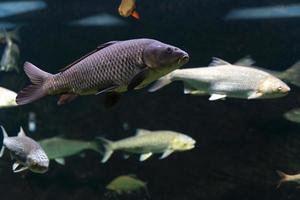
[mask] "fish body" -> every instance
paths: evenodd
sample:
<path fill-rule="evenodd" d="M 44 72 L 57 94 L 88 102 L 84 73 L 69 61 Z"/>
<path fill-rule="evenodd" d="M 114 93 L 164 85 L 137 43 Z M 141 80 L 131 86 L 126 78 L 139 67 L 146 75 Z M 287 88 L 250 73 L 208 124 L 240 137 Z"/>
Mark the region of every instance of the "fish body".
<path fill-rule="evenodd" d="M 66 139 L 59 137 L 52 137 L 54 138 L 50 138 L 39 141 L 39 143 L 46 153 L 48 157 L 50 160 L 54 160 L 61 164 L 64 164 L 64 158 L 71 156 L 76 155 L 86 150 L 92 150 L 97 152 L 100 153 L 100 149 L 99 144 L 95 141 L 88 141 L 74 140 Z"/>
<path fill-rule="evenodd" d="M 7 72 L 15 70 L 18 72 L 19 71 L 18 64 L 19 64 L 20 50 L 17 44 L 13 42 L 13 40 L 7 36 L 6 39 L 6 46 L 3 53 L 0 64 L 0 71 L 4 71 Z"/>
<path fill-rule="evenodd" d="M 149 91 L 153 92 L 174 81 L 183 81 L 185 88 L 185 94 L 203 95 L 207 94 L 211 95 L 209 100 L 214 100 L 223 99 L 227 97 L 246 99 L 269 98 L 274 98 L 286 95 L 290 89 L 283 81 L 264 71 L 249 67 L 234 65 L 215 57 L 210 67 L 179 69 L 172 72 L 156 82 Z"/>
<path fill-rule="evenodd" d="M 17 106 L 16 99 L 17 94 L 14 92 L 5 88 L 1 87 L 0 88 L 0 108 L 4 108 L 13 107 Z"/>
<path fill-rule="evenodd" d="M 147 184 L 143 181 L 132 175 L 121 175 L 123 176 L 119 176 L 112 180 L 106 187 L 107 190 L 112 191 L 120 195 L 125 194 L 130 194 L 134 192 L 139 192 L 137 191 L 143 190 L 148 194 Z"/>
<path fill-rule="evenodd" d="M 168 156 L 172 153 L 176 151 L 185 151 L 194 148 L 195 140 L 188 136 L 177 132 L 171 131 L 152 131 L 141 129 L 139 129 L 136 136 L 131 137 L 127 138 L 117 141 L 113 142 L 102 138 L 106 150 L 104 156 L 102 160 L 103 163 L 107 161 L 110 157 L 114 151 L 122 151 L 131 154 L 141 154 L 140 161 L 143 161 L 149 158 L 152 154 L 157 153 L 162 153 L 161 159 L 162 159 Z"/>
<path fill-rule="evenodd" d="M 124 17 L 128 17 L 131 16 L 137 19 L 141 18 L 140 17 L 139 13 L 135 10 L 136 6 L 136 0 L 121 0 L 121 2 L 118 9 L 120 15 Z"/>
<path fill-rule="evenodd" d="M 80 95 L 87 95 L 105 93 L 121 93 L 130 90 L 144 87 L 153 81 L 188 62 L 189 57 L 187 53 L 173 46 L 165 44 L 156 40 L 148 39 L 134 39 L 121 42 L 114 41 L 103 44 L 94 51 L 66 67 L 62 72 L 55 74 L 50 74 L 39 69 L 30 63 L 26 62 L 24 66 L 25 73 L 29 76 L 33 84 L 27 87 L 17 94 L 17 104 L 21 105 L 29 103 L 47 95 L 63 94 L 60 101 L 57 103 L 61 104 L 62 98 L 71 99 L 75 96 Z"/>
<path fill-rule="evenodd" d="M 1 125 L 2 132 L 4 137 L 3 141 L 3 145 L 1 151 L 0 156 L 2 156 L 5 148 L 9 150 L 12 158 L 17 161 L 13 164 L 13 170 L 15 173 L 23 171 L 28 169 L 33 172 L 36 173 L 44 173 L 48 171 L 49 165 L 49 160 L 46 154 L 39 144 L 37 142 L 30 138 L 26 136 L 22 128 L 20 128 L 20 131 L 17 137 L 8 137 L 8 136 L 4 128 Z M 18 169 L 21 165 L 23 167 L 19 169 Z"/>
<path fill-rule="evenodd" d="M 281 178 L 278 185 L 279 188 L 282 183 L 290 182 L 294 182 L 298 184 L 300 184 L 300 174 L 292 175 L 285 174 L 284 172 L 278 171 L 277 172 L 280 177 Z"/>
<path fill-rule="evenodd" d="M 284 114 L 284 118 L 292 122 L 299 123 L 300 123 L 300 108 L 295 108 L 290 110 Z"/>

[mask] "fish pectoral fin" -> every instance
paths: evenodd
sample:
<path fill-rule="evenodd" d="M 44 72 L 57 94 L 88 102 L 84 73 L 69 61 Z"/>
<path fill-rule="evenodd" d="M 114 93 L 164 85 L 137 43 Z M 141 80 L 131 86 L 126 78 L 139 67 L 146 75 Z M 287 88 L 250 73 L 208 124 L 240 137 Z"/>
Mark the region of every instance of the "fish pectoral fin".
<path fill-rule="evenodd" d="M 261 92 L 257 91 L 252 93 L 248 96 L 248 99 L 256 99 L 262 96 L 264 94 Z"/>
<path fill-rule="evenodd" d="M 103 163 L 107 162 L 107 161 L 111 156 L 113 153 L 113 151 L 109 149 L 108 148 L 105 152 L 101 161 Z"/>
<path fill-rule="evenodd" d="M 209 99 L 209 101 L 213 101 L 223 99 L 227 98 L 226 97 L 226 95 L 224 94 L 212 94 Z"/>
<path fill-rule="evenodd" d="M 77 94 L 73 94 L 69 93 L 71 94 L 65 94 L 61 95 L 57 103 L 57 105 L 62 105 L 70 102 L 77 98 L 78 96 Z"/>
<path fill-rule="evenodd" d="M 161 159 L 163 159 L 167 157 L 175 151 L 171 149 L 167 149 L 162 155 L 160 158 Z"/>
<path fill-rule="evenodd" d="M 28 169 L 28 167 L 24 166 L 19 169 L 17 168 L 21 166 L 22 165 L 18 162 L 15 162 L 12 167 L 12 169 L 14 173 L 18 173 L 24 171 Z"/>
<path fill-rule="evenodd" d="M 146 160 L 150 157 L 151 157 L 153 153 L 151 152 L 143 154 L 140 156 L 139 162 L 140 160 L 141 162 Z"/>
<path fill-rule="evenodd" d="M 204 91 L 198 90 L 192 87 L 185 83 L 184 86 L 184 94 L 195 95 L 204 95 L 207 93 Z"/>
<path fill-rule="evenodd" d="M 213 56 L 212 61 L 209 65 L 210 66 L 215 66 L 226 65 L 230 66 L 232 65 L 228 62 L 216 57 L 214 57 Z"/>
<path fill-rule="evenodd" d="M 119 86 L 112 86 L 108 87 L 99 91 L 94 95 L 96 95 L 109 92 L 114 92 L 112 91 L 118 87 Z"/>
<path fill-rule="evenodd" d="M 109 92 L 111 93 L 107 93 L 105 96 L 104 100 L 104 104 L 105 108 L 110 108 L 114 106 L 119 102 L 121 98 L 121 94 L 116 92 Z"/>
<path fill-rule="evenodd" d="M 142 70 L 133 77 L 129 84 L 127 88 L 128 91 L 133 90 L 143 82 L 146 78 L 149 73 L 149 72 L 148 68 L 146 68 Z"/>
<path fill-rule="evenodd" d="M 63 158 L 57 158 L 56 157 L 55 162 L 61 165 L 65 165 L 65 159 Z"/>

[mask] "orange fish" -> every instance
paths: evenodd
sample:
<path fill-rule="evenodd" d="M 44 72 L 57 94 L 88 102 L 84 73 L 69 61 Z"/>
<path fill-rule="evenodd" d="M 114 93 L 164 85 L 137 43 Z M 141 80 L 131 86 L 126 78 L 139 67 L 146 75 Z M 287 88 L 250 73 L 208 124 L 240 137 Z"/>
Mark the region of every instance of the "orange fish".
<path fill-rule="evenodd" d="M 136 0 L 122 0 L 120 5 L 118 9 L 120 15 L 124 17 L 128 17 L 131 16 L 135 18 L 136 19 L 140 19 L 140 17 L 139 13 L 135 10 L 136 8 Z"/>

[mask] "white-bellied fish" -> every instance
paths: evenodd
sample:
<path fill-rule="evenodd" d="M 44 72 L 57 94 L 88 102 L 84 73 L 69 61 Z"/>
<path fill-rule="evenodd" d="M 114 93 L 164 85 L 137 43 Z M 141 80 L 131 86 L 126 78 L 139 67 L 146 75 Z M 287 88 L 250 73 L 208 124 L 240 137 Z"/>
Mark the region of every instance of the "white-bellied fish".
<path fill-rule="evenodd" d="M 284 172 L 278 171 L 277 172 L 281 179 L 280 180 L 277 187 L 280 187 L 282 183 L 291 182 L 296 182 L 294 183 L 300 184 L 300 174 L 292 175 L 285 174 Z"/>
<path fill-rule="evenodd" d="M 108 104 L 114 104 L 115 99 L 117 99 L 120 93 L 135 89 L 139 89 L 145 86 L 188 62 L 189 58 L 188 54 L 179 48 L 151 39 L 135 39 L 123 41 L 114 41 L 103 44 L 94 51 L 76 61 L 65 68 L 59 73 L 55 74 L 51 74 L 43 71 L 28 62 L 25 63 L 24 68 L 25 72 L 33 83 L 18 93 L 16 101 L 20 105 L 27 104 L 45 96 L 50 95 L 63 94 L 57 104 L 62 104 L 71 101 L 79 95 L 87 95 L 104 93 L 108 93 L 107 100 Z"/>
<path fill-rule="evenodd" d="M 184 94 L 203 95 L 211 95 L 209 99 L 210 101 L 224 99 L 228 97 L 247 99 L 275 98 L 285 96 L 291 89 L 282 81 L 269 73 L 255 68 L 236 65 L 231 64 L 223 60 L 216 58 L 215 57 L 209 67 L 181 69 L 176 70 L 159 79 L 149 90 L 151 93 L 174 81 L 184 81 Z"/>
<path fill-rule="evenodd" d="M 0 66 L 0 71 L 4 71 L 7 72 L 15 70 L 18 72 L 19 71 L 18 64 L 19 66 L 20 50 L 18 46 L 8 34 L 7 34 L 5 38 L 6 48 L 5 46 L 4 52 L 1 59 Z"/>
<path fill-rule="evenodd" d="M 13 107 L 17 106 L 16 99 L 17 93 L 14 92 L 8 89 L 1 87 L 0 88 L 0 108 L 6 108 Z"/>
<path fill-rule="evenodd" d="M 113 179 L 106 187 L 106 189 L 119 195 L 127 194 L 131 194 L 136 192 L 145 191 L 146 195 L 149 197 L 150 197 L 147 186 L 147 183 L 139 179 L 134 175 L 122 175 Z"/>
<path fill-rule="evenodd" d="M 23 172 L 21 171 L 29 170 L 35 173 L 47 173 L 49 166 L 49 160 L 46 154 L 42 148 L 37 142 L 30 138 L 26 136 L 22 128 L 21 127 L 17 137 L 9 137 L 3 126 L 1 126 L 3 137 L 3 145 L 1 149 L 0 156 L 2 158 L 5 148 L 9 150 L 11 156 L 16 162 L 14 163 L 12 168 L 14 173 Z"/>
<path fill-rule="evenodd" d="M 112 141 L 102 138 L 98 138 L 104 142 L 105 152 L 102 161 L 103 163 L 107 161 L 111 156 L 114 151 L 121 151 L 125 153 L 129 154 L 140 154 L 140 161 L 143 161 L 147 159 L 153 154 L 162 154 L 161 159 L 165 158 L 174 152 L 180 151 L 184 151 L 189 150 L 194 148 L 196 141 L 190 137 L 181 133 L 166 130 L 152 131 L 142 129 L 138 129 L 136 136 L 131 137 L 116 141 Z"/>
<path fill-rule="evenodd" d="M 139 19 L 140 18 L 140 14 L 135 10 L 136 8 L 136 0 L 121 0 L 121 2 L 118 9 L 120 15 L 124 17 L 128 17 L 131 16 L 135 18 L 135 19 Z"/>
<path fill-rule="evenodd" d="M 92 150 L 98 153 L 102 153 L 102 151 L 100 151 L 101 146 L 101 142 L 96 140 L 92 141 L 86 141 L 76 140 L 66 139 L 59 137 L 52 137 L 54 138 L 50 138 L 39 141 L 39 143 L 46 153 L 48 157 L 50 160 L 54 160 L 58 163 L 61 164 L 65 164 L 65 158 L 71 156 L 79 154 L 86 150 Z"/>

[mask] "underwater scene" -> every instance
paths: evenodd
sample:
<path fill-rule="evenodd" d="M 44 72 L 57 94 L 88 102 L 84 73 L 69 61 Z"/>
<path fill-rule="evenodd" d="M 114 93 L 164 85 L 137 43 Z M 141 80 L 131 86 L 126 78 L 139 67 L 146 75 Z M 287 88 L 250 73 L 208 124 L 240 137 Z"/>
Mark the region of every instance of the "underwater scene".
<path fill-rule="evenodd" d="M 299 200 L 300 194 L 300 6 L 300 0 L 97 0 L 0 0 L 0 200 L 24 199 L 31 200 L 214 200 Z"/>

